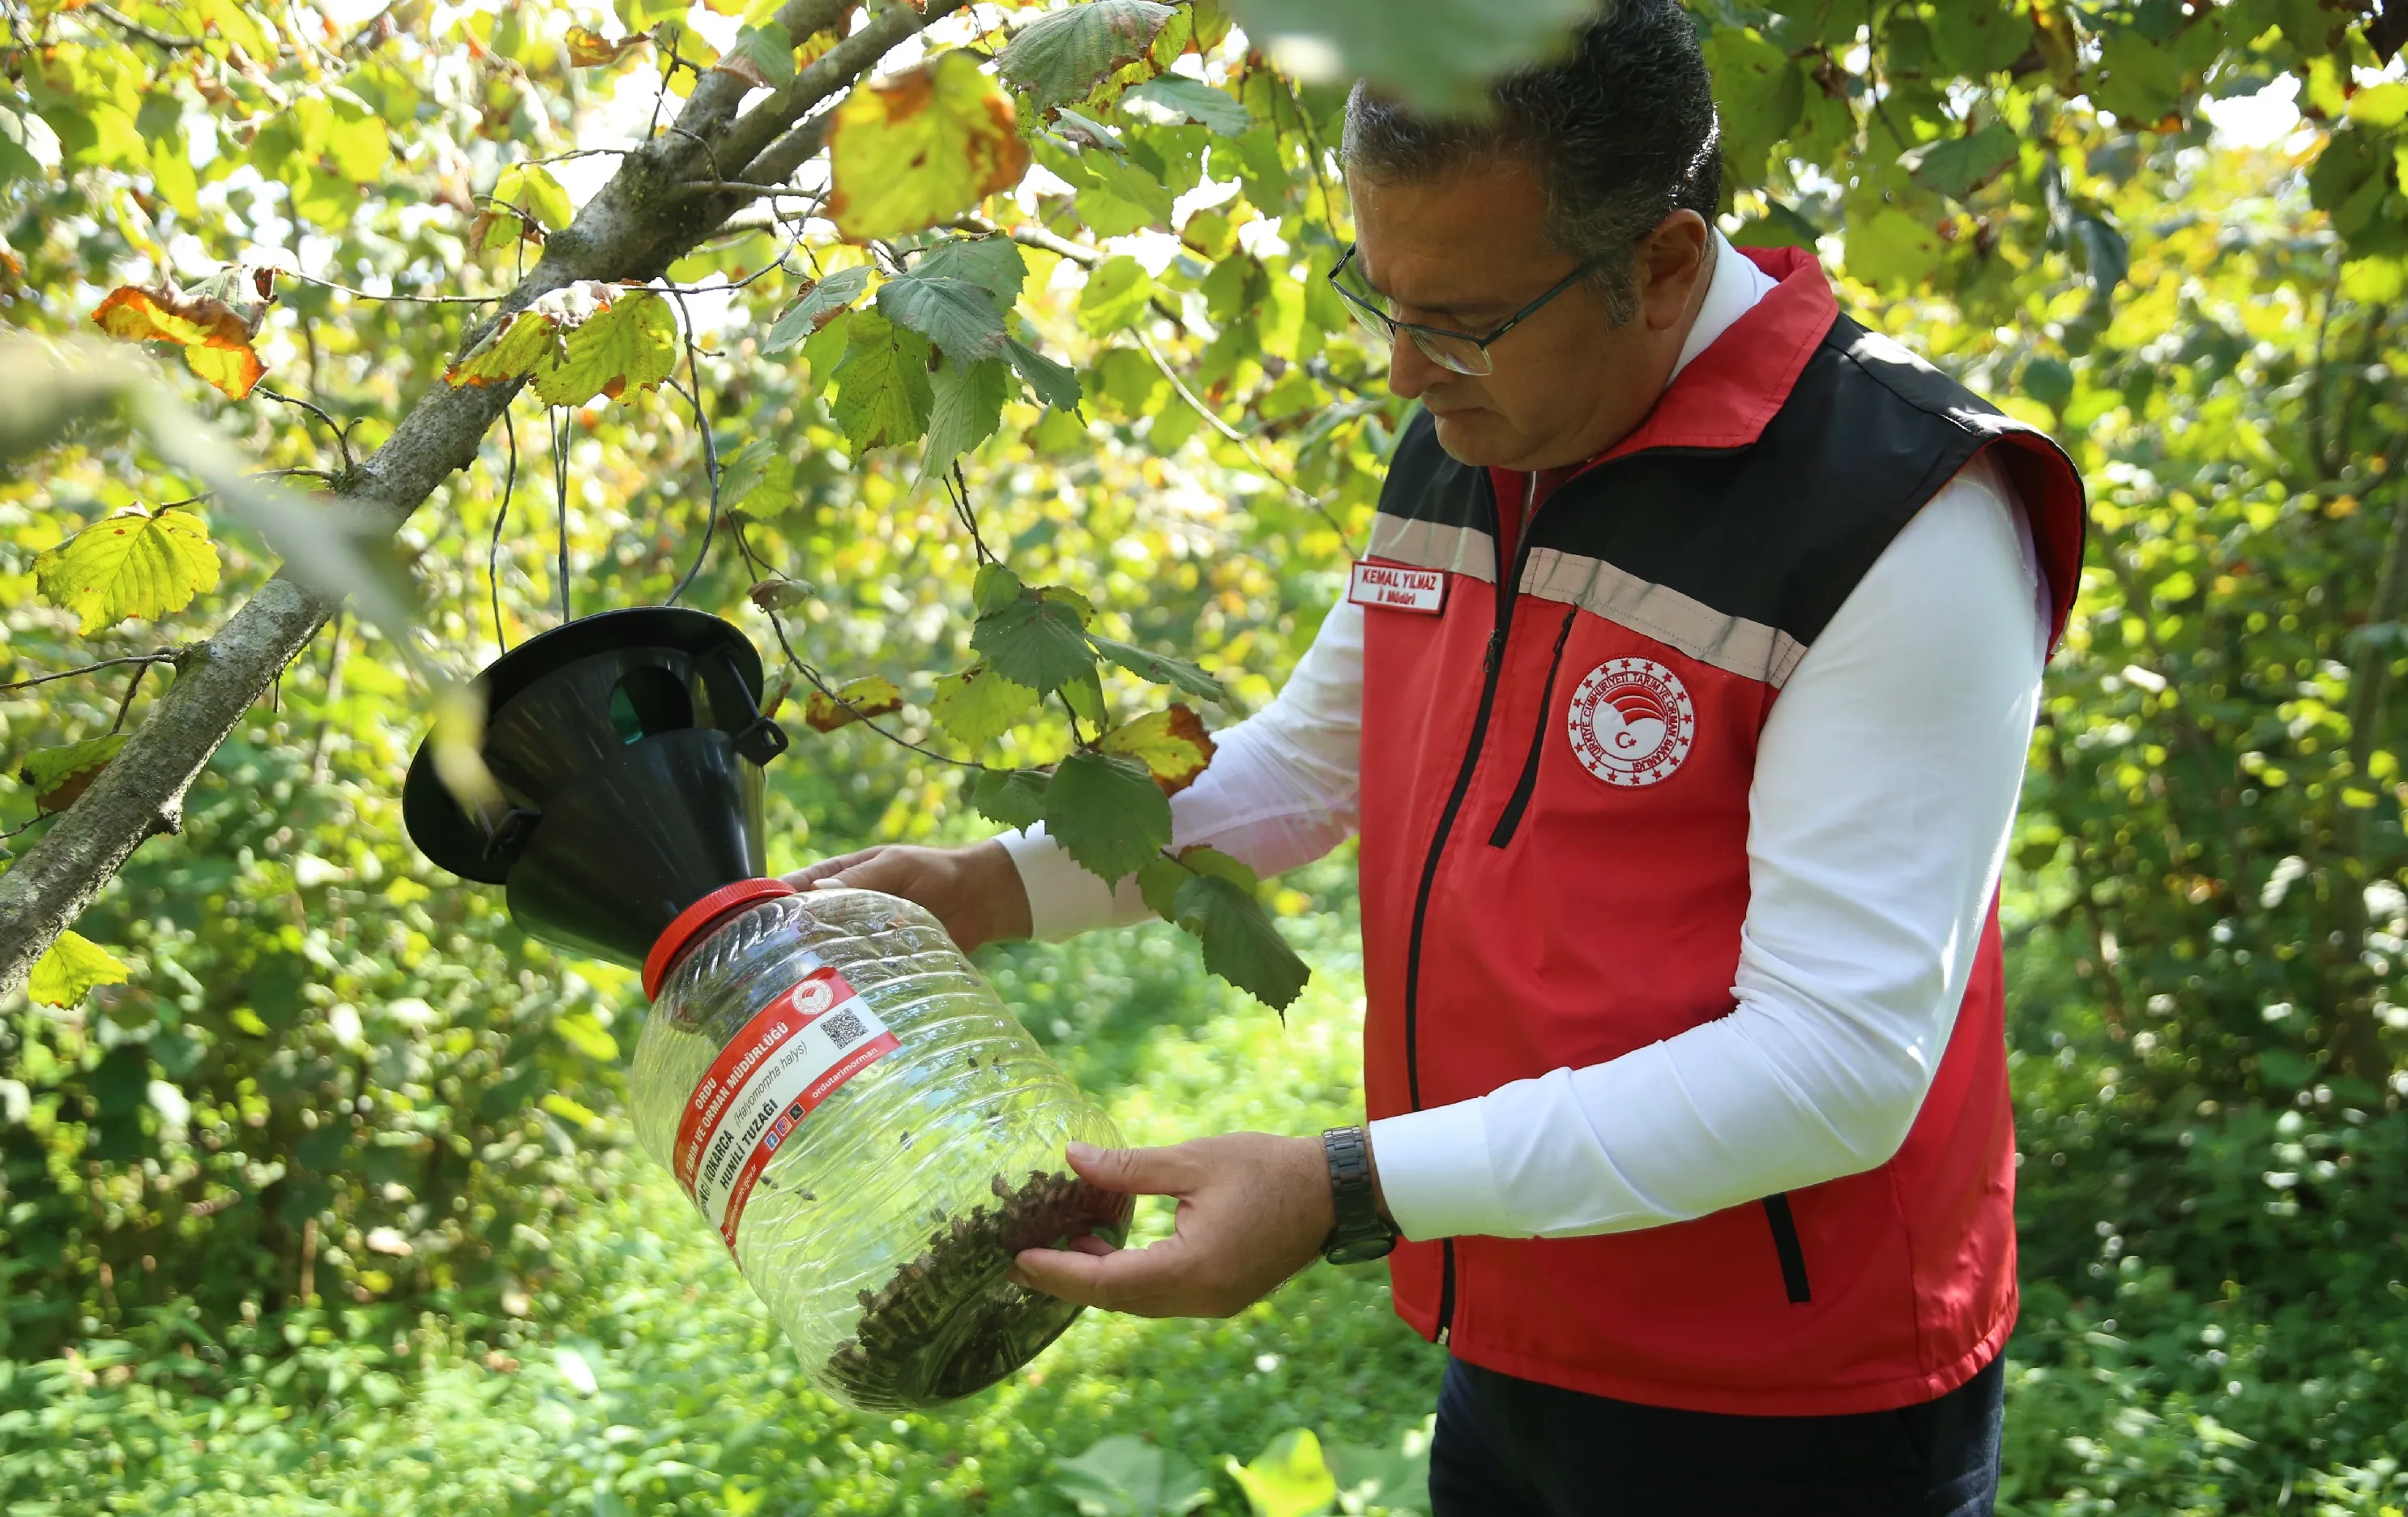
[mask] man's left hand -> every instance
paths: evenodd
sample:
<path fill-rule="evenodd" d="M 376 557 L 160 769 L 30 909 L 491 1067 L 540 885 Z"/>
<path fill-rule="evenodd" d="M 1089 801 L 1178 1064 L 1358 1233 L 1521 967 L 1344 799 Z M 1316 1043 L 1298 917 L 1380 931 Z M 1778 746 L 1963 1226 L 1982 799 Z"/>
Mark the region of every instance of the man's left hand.
<path fill-rule="evenodd" d="M 1066 1149 L 1073 1168 L 1090 1182 L 1117 1193 L 1176 1196 L 1175 1236 L 1145 1247 L 1118 1249 L 1093 1236 L 1077 1239 L 1069 1250 L 1031 1249 L 1019 1253 L 1010 1276 L 1021 1285 L 1073 1302 L 1144 1316 L 1228 1317 L 1264 1296 L 1315 1258 L 1335 1224 L 1334 1199 L 1322 1140 L 1242 1132 L 1152 1149 L 1103 1150 L 1074 1142 Z"/>

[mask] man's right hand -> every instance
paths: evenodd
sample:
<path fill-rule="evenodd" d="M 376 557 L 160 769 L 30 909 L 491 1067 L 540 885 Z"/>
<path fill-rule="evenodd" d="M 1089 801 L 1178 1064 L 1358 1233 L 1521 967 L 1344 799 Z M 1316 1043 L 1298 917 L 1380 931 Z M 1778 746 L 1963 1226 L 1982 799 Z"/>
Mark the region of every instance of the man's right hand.
<path fill-rule="evenodd" d="M 829 859 L 781 877 L 798 890 L 842 887 L 874 890 L 913 901 L 932 912 L 966 953 L 986 942 L 1027 937 L 1031 931 L 1030 906 L 1018 871 L 1000 841 L 992 840 L 958 848 L 884 845 Z"/>

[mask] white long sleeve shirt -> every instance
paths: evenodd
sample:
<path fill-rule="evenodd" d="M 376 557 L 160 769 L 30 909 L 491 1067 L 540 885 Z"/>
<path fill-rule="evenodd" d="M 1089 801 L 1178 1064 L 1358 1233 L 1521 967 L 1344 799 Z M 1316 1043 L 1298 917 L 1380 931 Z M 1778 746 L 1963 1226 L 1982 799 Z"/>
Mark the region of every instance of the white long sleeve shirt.
<path fill-rule="evenodd" d="M 1483 1097 L 1371 1123 L 1371 1144 L 1388 1208 L 1407 1238 L 1576 1236 L 1656 1226 L 1878 1166 L 1900 1146 L 1933 1080 L 1965 990 L 2003 856 L 2032 725 L 2049 623 L 2048 597 L 2024 513 L 1995 466 L 1979 459 L 1942 490 L 1894 539 L 1825 628 L 1784 687 L 1762 731 L 1750 794 L 1750 893 L 1729 1014 L 1610 1061 L 1511 1083 Z M 1173 800 L 1174 847 L 1208 843 L 1270 875 L 1320 857 L 1356 830 L 1364 619 L 1359 606 L 1340 602 L 1274 702 L 1225 732 L 1207 772 Z M 1027 889 L 1036 936 L 1054 938 L 1148 915 L 1132 880 L 1109 890 L 1035 828 L 1003 838 Z M 1771 282 L 1726 243 L 1674 374 L 1757 300 Z"/>

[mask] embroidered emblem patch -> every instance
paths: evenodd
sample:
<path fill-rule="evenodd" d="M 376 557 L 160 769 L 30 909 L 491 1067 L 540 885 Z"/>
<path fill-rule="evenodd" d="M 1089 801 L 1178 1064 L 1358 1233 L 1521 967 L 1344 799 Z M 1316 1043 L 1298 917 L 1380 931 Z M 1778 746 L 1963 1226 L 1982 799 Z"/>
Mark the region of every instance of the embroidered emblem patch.
<path fill-rule="evenodd" d="M 1669 778 L 1685 759 L 1694 742 L 1696 721 L 1693 702 L 1682 680 L 1664 665 L 1641 658 L 1621 658 L 1597 666 L 1582 680 L 1572 694 L 1569 716 L 1569 735 L 1573 752 L 1584 767 L 1607 783 L 1619 786 L 1644 786 Z"/>

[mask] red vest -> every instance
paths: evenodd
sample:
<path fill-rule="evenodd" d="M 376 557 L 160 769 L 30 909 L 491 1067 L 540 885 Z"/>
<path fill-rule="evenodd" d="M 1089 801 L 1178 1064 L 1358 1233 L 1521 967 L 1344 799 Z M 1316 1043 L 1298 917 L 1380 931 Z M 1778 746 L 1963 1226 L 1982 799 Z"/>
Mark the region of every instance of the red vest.
<path fill-rule="evenodd" d="M 1522 483 L 1452 461 L 1419 415 L 1395 451 L 1369 556 L 1446 573 L 1440 613 L 1367 608 L 1360 875 L 1367 982 L 1367 1099 L 1372 1118 L 1469 1099 L 1523 1078 L 1611 1059 L 1728 1013 L 1748 896 L 1748 801 L 1759 733 L 1789 674 L 1888 541 L 1977 453 L 1991 449 L 2028 508 L 2060 633 L 2078 582 L 2085 517 L 2081 483 L 2063 452 L 1891 343 L 1842 318 L 1812 257 L 1784 249 L 1748 255 L 1782 282 L 1684 370 L 1635 433 L 1557 488 L 1519 528 L 1499 594 L 1497 489 Z M 1937 1078 L 1901 1150 L 1883 1166 L 1682 1224 L 1581 1239 L 1458 1238 L 1400 1246 L 1391 1260 L 1395 1304 L 1407 1322 L 1474 1365 L 1561 1386 L 1647 1404 L 1750 1414 L 1828 1414 L 1899 1408 L 1953 1390 L 1996 1355 L 2014 1320 L 2014 1150 L 1995 908 Z"/>

